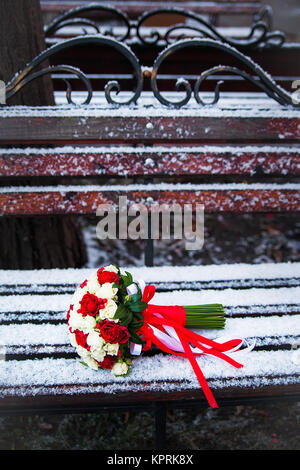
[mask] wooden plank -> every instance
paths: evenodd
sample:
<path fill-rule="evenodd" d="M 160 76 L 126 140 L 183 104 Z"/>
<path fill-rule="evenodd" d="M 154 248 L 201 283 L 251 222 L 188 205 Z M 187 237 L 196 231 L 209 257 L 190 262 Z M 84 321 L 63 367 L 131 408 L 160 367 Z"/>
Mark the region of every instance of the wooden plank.
<path fill-rule="evenodd" d="M 31 344 L 22 345 L 18 344 L 10 344 L 6 346 L 6 352 L 5 356 L 6 360 L 24 360 L 28 359 L 53 358 L 78 359 L 78 355 L 74 347 L 68 342 L 66 342 L 61 344 L 52 342 L 51 344 L 34 342 Z M 267 335 L 263 338 L 248 337 L 248 341 L 251 343 L 255 338 L 256 340 L 255 351 L 277 351 L 281 350 L 289 351 L 293 349 L 293 345 L 298 344 L 300 340 L 299 334 L 286 336 L 279 335 L 275 338 Z M 150 353 L 145 352 L 144 357 L 152 357 L 162 353 L 160 349 L 153 346 Z M 32 332 L 33 330 L 33 324 L 26 322 L 22 323 L 21 322 L 13 322 L 16 329 L 22 325 L 25 327 L 30 325 Z M 50 323 L 41 322 L 39 323 L 33 323 L 39 327 L 45 325 L 46 328 Z M 5 324 L 2 324 L 2 329 L 5 330 Z M 66 324 L 66 319 L 63 324 L 63 328 Z M 57 324 L 53 324 L 54 328 L 56 328 Z M 272 321 L 271 314 L 269 321 Z"/>
<path fill-rule="evenodd" d="M 180 146 L 176 147 L 143 147 L 139 148 L 121 147 L 74 147 L 73 151 L 69 148 L 62 147 L 54 149 L 48 148 L 28 148 L 0 149 L 0 173 L 1 177 L 44 176 L 96 176 L 100 175 L 119 176 L 148 175 L 157 176 L 188 175 L 192 176 L 201 175 L 284 175 L 300 175 L 300 149 L 296 147 L 242 147 L 227 147 L 205 146 L 205 148 Z"/>
<path fill-rule="evenodd" d="M 255 0 L 251 0 L 248 2 L 236 0 L 223 0 L 205 1 L 201 2 L 176 0 L 173 0 L 167 4 L 169 9 L 173 7 L 187 9 L 196 13 L 219 14 L 250 14 L 258 13 L 260 10 L 262 5 L 260 1 Z M 117 1 L 102 2 L 103 5 L 107 4 L 111 7 L 114 7 L 126 13 L 130 16 L 135 17 L 147 11 L 160 8 L 165 8 L 166 4 L 160 0 L 145 0 L 143 1 L 129 1 L 125 2 Z M 41 0 L 42 11 L 49 13 L 56 13 L 58 14 L 79 6 L 83 6 L 87 2 L 78 1 L 74 0 L 70 1 L 54 2 Z"/>
<path fill-rule="evenodd" d="M 154 205 L 166 204 L 171 205 L 175 202 L 184 207 L 184 204 L 203 204 L 206 212 L 223 212 L 240 213 L 265 212 L 299 211 L 300 193 L 299 189 L 270 189 L 267 184 L 264 189 L 251 189 L 251 185 L 245 185 L 245 189 L 225 189 L 221 187 L 214 186 L 210 189 L 201 189 L 201 185 L 195 189 L 187 189 L 183 186 L 178 185 L 176 190 L 172 185 L 169 189 L 162 186 L 161 190 L 152 189 L 150 184 L 149 188 L 125 190 L 121 186 L 107 190 L 101 187 L 90 188 L 75 186 L 58 189 L 52 188 L 29 189 L 23 192 L 22 188 L 1 189 L 0 196 L 0 212 L 2 216 L 21 216 L 55 214 L 82 214 L 95 215 L 99 204 L 110 204 L 117 209 L 120 196 L 126 196 L 129 204 L 140 203 L 149 209 Z"/>
<path fill-rule="evenodd" d="M 81 142 L 98 143 L 105 143 L 132 142 L 141 143 L 182 142 L 182 140 L 192 143 L 203 142 L 242 142 L 253 143 L 259 142 L 270 143 L 274 142 L 283 143 L 298 143 L 300 136 L 300 119 L 296 111 L 293 118 L 293 110 L 290 118 L 278 117 L 265 117 L 257 109 L 257 114 L 251 117 L 241 112 L 228 112 L 227 116 L 220 111 L 221 116 L 202 116 L 203 109 L 199 106 L 199 116 L 194 112 L 189 115 L 184 116 L 185 112 L 181 110 L 172 114 L 165 108 L 165 116 L 152 116 L 149 110 L 149 117 L 138 116 L 134 117 L 129 112 L 123 117 L 119 115 L 112 116 L 107 112 L 101 116 L 98 110 L 99 115 L 82 117 L 64 115 L 59 110 L 51 116 L 38 117 L 30 115 L 29 109 L 27 116 L 0 116 L 0 127 L 1 131 L 0 140 L 1 144 L 20 144 L 53 142 L 77 144 Z"/>
<path fill-rule="evenodd" d="M 14 395 L 5 397 L 0 399 L 0 414 L 6 414 L 32 412 L 37 412 L 38 410 L 51 411 L 51 410 L 81 412 L 96 410 L 102 407 L 119 406 L 139 404 L 145 408 L 150 406 L 157 402 L 164 401 L 168 401 L 169 406 L 175 405 L 178 400 L 193 404 L 196 400 L 198 404 L 208 406 L 201 390 L 186 389 L 185 391 L 149 391 L 149 384 L 145 383 L 143 392 L 121 392 L 114 394 L 84 392 L 80 395 L 73 392 L 71 386 L 63 388 L 58 386 L 52 387 L 53 391 L 52 394 L 35 394 L 33 389 L 32 394 L 28 396 L 19 396 L 17 388 Z M 269 398 L 270 400 L 284 397 L 285 399 L 294 398 L 299 400 L 300 394 L 300 384 L 294 384 L 267 386 L 262 386 L 258 388 L 248 387 L 241 388 L 224 384 L 224 388 L 217 390 L 213 390 L 214 395 L 217 400 L 219 405 L 226 404 L 241 404 L 245 401 L 252 399 L 258 401 L 262 399 Z M 54 394 L 55 390 L 65 392 L 60 394 Z M 7 390 L 0 389 L 0 393 Z"/>

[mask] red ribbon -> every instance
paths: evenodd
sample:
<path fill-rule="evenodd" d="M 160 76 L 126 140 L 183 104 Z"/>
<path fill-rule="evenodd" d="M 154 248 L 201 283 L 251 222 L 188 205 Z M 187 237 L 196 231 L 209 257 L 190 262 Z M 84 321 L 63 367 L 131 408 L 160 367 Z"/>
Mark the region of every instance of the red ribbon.
<path fill-rule="evenodd" d="M 147 350 L 154 344 L 164 351 L 171 354 L 180 356 L 187 357 L 196 375 L 200 385 L 211 407 L 219 408 L 210 389 L 195 357 L 196 355 L 209 354 L 222 359 L 236 368 L 240 368 L 244 366 L 223 353 L 229 351 L 241 344 L 241 339 L 236 339 L 222 343 L 218 343 L 195 333 L 185 328 L 186 318 L 186 314 L 184 308 L 180 306 L 163 306 L 149 305 L 143 313 L 144 317 L 144 326 L 139 330 L 139 334 L 146 344 L 142 350 Z M 174 351 L 169 348 L 156 337 L 151 327 L 151 325 L 163 331 L 165 326 L 173 327 L 177 334 L 185 353 Z M 155 293 L 155 287 L 150 285 L 145 287 L 143 295 L 143 301 L 147 303 L 152 299 Z M 190 344 L 191 344 L 203 352 L 192 352 Z M 160 314 L 159 318 L 156 314 Z"/>

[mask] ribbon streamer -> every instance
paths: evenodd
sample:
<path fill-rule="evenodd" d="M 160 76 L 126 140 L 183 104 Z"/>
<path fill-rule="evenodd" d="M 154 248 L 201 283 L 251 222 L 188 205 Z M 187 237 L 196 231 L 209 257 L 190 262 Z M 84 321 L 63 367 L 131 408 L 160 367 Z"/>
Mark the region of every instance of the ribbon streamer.
<path fill-rule="evenodd" d="M 196 356 L 205 354 L 214 356 L 223 360 L 236 368 L 240 368 L 244 366 L 239 363 L 226 354 L 239 350 L 243 343 L 243 339 L 235 339 L 223 342 L 217 342 L 204 337 L 185 328 L 186 320 L 186 315 L 184 307 L 178 306 L 160 306 L 149 304 L 155 293 L 155 287 L 151 285 L 146 286 L 144 281 L 137 281 L 143 295 L 142 300 L 149 305 L 143 313 L 144 317 L 144 325 L 139 331 L 142 340 L 146 342 L 145 347 L 137 344 L 131 343 L 130 350 L 133 355 L 137 355 L 141 354 L 142 350 L 147 350 L 151 348 L 152 343 L 156 345 L 161 350 L 170 354 L 186 357 L 189 361 L 193 369 L 210 406 L 214 408 L 218 408 L 217 403 L 197 362 Z M 136 293 L 138 289 L 135 283 L 126 288 L 129 295 Z M 253 345 L 247 347 L 250 351 L 253 347 Z"/>

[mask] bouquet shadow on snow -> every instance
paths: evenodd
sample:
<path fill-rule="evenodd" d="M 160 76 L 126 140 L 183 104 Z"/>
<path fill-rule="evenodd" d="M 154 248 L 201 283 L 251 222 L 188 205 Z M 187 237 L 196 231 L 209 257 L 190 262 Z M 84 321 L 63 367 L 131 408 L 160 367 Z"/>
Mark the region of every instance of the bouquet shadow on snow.
<path fill-rule="evenodd" d="M 92 274 L 90 278 L 84 281 L 75 292 L 67 316 L 70 341 L 81 358 L 83 364 L 96 370 L 101 369 L 110 369 L 115 376 L 125 376 L 129 374 L 132 358 L 151 348 L 153 343 L 161 350 L 168 353 L 188 358 L 210 406 L 218 407 L 195 357 L 204 354 L 208 354 L 222 359 L 238 369 L 243 366 L 224 353 L 236 351 L 241 347 L 243 340 L 235 339 L 221 343 L 208 339 L 187 329 L 186 327 L 204 329 L 225 328 L 225 317 L 222 305 L 214 304 L 191 306 L 160 306 L 149 304 L 155 293 L 155 287 L 151 285 L 146 286 L 143 280 L 134 282 L 131 274 L 126 271 L 124 275 L 117 266 L 111 265 L 99 269 Z"/>

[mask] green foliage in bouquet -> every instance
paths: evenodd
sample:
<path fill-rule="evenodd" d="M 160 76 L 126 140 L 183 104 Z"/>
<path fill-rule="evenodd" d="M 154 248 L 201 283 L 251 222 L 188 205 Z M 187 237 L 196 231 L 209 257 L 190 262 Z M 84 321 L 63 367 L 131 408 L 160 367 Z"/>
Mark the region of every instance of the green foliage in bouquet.
<path fill-rule="evenodd" d="M 118 319 L 121 326 L 126 326 L 130 334 L 130 339 L 133 343 L 142 344 L 141 340 L 137 333 L 138 330 L 143 326 L 144 322 L 143 311 L 147 308 L 148 304 L 142 301 L 142 293 L 138 285 L 136 283 L 137 291 L 134 295 L 128 295 L 126 288 L 134 283 L 132 276 L 129 272 L 125 271 L 122 275 L 118 267 L 119 283 L 116 287 L 118 287 L 118 307 L 114 316 L 114 319 Z"/>

